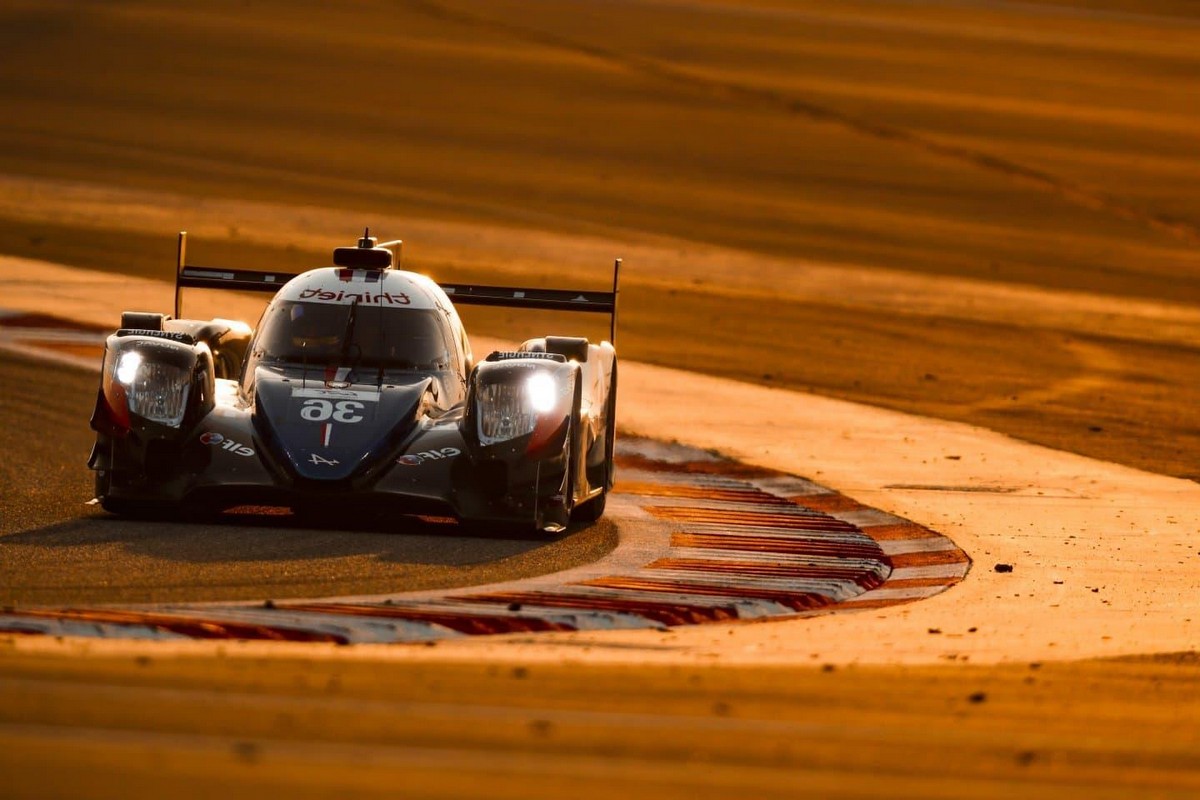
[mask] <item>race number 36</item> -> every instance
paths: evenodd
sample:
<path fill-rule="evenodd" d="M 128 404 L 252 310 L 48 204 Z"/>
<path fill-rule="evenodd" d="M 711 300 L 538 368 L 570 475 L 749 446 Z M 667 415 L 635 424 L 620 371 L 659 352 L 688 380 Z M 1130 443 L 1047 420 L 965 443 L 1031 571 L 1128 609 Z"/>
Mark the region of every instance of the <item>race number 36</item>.
<path fill-rule="evenodd" d="M 347 400 L 334 402 L 329 400 L 313 398 L 305 401 L 300 412 L 301 417 L 308 421 L 320 422 L 330 420 L 341 423 L 355 423 L 360 422 L 365 418 L 357 412 L 364 410 L 365 406 L 362 402 Z"/>

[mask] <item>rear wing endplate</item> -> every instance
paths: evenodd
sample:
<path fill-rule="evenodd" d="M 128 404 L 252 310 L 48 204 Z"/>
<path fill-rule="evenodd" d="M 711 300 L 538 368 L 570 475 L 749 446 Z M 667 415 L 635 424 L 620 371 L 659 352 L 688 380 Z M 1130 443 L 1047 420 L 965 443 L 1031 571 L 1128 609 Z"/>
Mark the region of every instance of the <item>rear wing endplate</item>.
<path fill-rule="evenodd" d="M 622 258 L 614 261 L 612 291 L 583 291 L 491 286 L 470 284 L 439 284 L 455 305 L 484 305 L 545 310 L 602 313 L 610 315 L 610 342 L 615 345 L 619 283 Z M 174 305 L 174 315 L 177 320 L 182 314 L 182 288 L 196 288 L 275 292 L 298 274 L 294 273 L 228 269 L 186 264 L 186 232 L 179 232 Z"/>
<path fill-rule="evenodd" d="M 226 289 L 244 291 L 264 291 L 275 292 L 296 275 L 292 273 L 239 270 L 191 265 L 186 265 L 186 247 L 187 235 L 186 231 L 181 231 L 178 236 L 177 259 L 174 299 L 174 315 L 177 320 L 182 317 L 182 288 Z"/>

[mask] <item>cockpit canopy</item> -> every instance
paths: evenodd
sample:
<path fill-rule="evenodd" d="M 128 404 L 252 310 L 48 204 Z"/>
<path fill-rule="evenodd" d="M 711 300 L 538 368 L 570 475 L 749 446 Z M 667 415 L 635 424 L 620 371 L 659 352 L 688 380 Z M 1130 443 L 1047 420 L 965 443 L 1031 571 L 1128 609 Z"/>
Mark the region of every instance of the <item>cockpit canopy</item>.
<path fill-rule="evenodd" d="M 382 371 L 452 372 L 459 378 L 447 384 L 457 386 L 463 382 L 472 356 L 456 311 L 443 290 L 428 277 L 401 270 L 318 268 L 295 277 L 282 286 L 265 311 L 255 333 L 243 377 L 243 390 L 252 393 L 257 367 L 350 368 L 349 380 L 366 381 L 368 377 L 354 370 L 371 371 L 370 381 L 382 378 Z"/>
<path fill-rule="evenodd" d="M 357 303 L 339 304 L 278 299 L 268 307 L 261 321 L 255 343 L 255 353 L 260 363 L 287 362 L 298 364 L 353 366 L 390 369 L 445 370 L 451 367 L 454 349 L 442 314 L 438 310 L 409 308 L 399 309 Z"/>

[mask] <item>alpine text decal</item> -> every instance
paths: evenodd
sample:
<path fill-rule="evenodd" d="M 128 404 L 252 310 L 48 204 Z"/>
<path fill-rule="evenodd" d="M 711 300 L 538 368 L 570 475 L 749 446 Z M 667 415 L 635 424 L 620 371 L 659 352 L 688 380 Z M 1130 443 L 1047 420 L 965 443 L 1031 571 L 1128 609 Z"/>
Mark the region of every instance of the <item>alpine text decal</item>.
<path fill-rule="evenodd" d="M 237 455 L 247 457 L 255 455 L 255 451 L 249 447 L 226 437 L 219 433 L 213 432 L 207 432 L 198 437 L 201 444 L 212 446 L 218 446 L 222 449 Z"/>

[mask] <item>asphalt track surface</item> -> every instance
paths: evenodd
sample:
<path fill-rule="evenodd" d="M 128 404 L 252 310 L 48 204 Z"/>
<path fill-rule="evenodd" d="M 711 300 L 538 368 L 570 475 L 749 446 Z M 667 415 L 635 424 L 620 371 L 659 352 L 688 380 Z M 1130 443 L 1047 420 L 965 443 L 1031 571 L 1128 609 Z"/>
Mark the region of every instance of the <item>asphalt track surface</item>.
<path fill-rule="evenodd" d="M 422 525 L 406 520 L 400 532 L 380 523 L 351 520 L 318 529 L 300 527 L 297 522 L 256 519 L 250 526 L 232 522 L 215 525 L 120 520 L 87 503 L 93 496 L 92 476 L 85 466 L 93 435 L 87 426 L 95 391 L 95 376 L 84 371 L 32 361 L 0 351 L 0 429 L 11 432 L 13 444 L 0 469 L 0 552 L 0 602 L 7 604 L 148 602 L 259 599 L 270 597 L 327 596 L 438 588 L 496 582 L 558 571 L 595 560 L 612 549 L 617 538 L 607 523 L 578 529 L 559 539 L 465 536 L 454 526 Z"/>
<path fill-rule="evenodd" d="M 398 643 L 490 634 L 630 630 L 818 614 L 830 609 L 879 608 L 933 596 L 959 583 L 970 569 L 970 560 L 952 541 L 922 526 L 867 506 L 804 478 L 741 463 L 679 444 L 622 435 L 617 443 L 616 463 L 620 478 L 604 520 L 554 536 L 503 537 L 515 543 L 540 542 L 523 560 L 479 543 L 502 538 L 470 535 L 448 519 L 327 514 L 318 530 L 309 519 L 266 509 L 227 512 L 213 521 L 138 521 L 107 516 L 0 534 L 0 576 L 7 588 L 0 630 L 27 635 L 255 639 L 349 643 Z M 100 334 L 79 323 L 49 316 L 0 310 L 0 347 L 89 373 L 99 357 Z M 415 575 L 404 569 L 371 568 L 375 562 L 428 564 L 427 539 L 450 544 L 471 561 L 467 567 Z M 89 317 L 108 302 L 93 273 L 75 271 L 74 280 L 91 285 Z M 107 551 L 135 554 L 130 560 L 104 558 L 90 551 L 101 540 Z M 121 282 L 122 300 L 138 303 L 135 281 Z M 328 580 L 329 563 L 354 573 L 346 580 Z M 22 305 L 29 299 L 10 281 L 10 300 Z M 615 541 L 617 546 L 590 553 L 587 543 Z M 141 284 L 149 302 L 165 285 Z M 345 555 L 348 551 L 370 559 L 364 567 Z M 525 560 L 544 569 L 544 576 L 523 569 Z M 179 569 L 178 562 L 203 562 L 198 570 Z M 58 486 L 42 486 L 53 497 L 67 494 Z M 28 494 L 31 488 L 12 477 L 15 490 Z M 252 581 L 236 584 L 248 567 Z"/>

